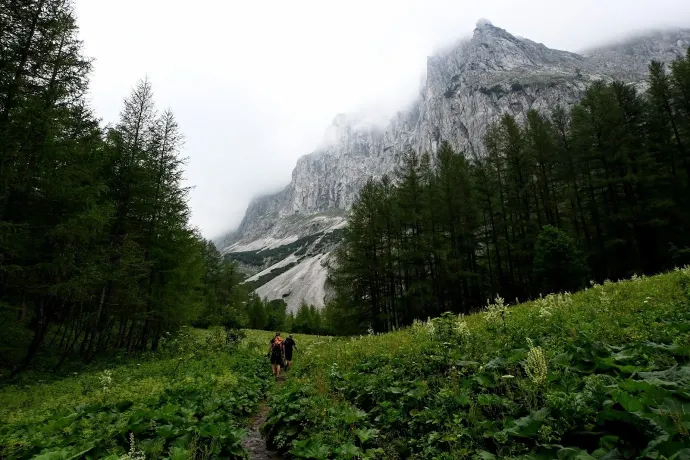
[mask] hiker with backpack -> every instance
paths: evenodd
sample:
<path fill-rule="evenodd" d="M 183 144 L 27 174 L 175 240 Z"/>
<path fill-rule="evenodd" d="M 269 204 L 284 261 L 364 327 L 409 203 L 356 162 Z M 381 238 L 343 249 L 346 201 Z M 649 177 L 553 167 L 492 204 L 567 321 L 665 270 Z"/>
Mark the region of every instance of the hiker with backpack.
<path fill-rule="evenodd" d="M 286 370 L 289 370 L 291 368 L 293 352 L 293 349 L 297 349 L 296 343 L 293 338 L 291 334 L 287 338 L 283 343 L 284 350 L 286 362 Z"/>
<path fill-rule="evenodd" d="M 282 363 L 283 363 L 285 357 L 283 344 L 283 340 L 280 336 L 280 332 L 276 332 L 276 334 L 272 340 L 270 341 L 269 354 L 271 362 L 273 375 L 277 378 L 279 377 Z"/>

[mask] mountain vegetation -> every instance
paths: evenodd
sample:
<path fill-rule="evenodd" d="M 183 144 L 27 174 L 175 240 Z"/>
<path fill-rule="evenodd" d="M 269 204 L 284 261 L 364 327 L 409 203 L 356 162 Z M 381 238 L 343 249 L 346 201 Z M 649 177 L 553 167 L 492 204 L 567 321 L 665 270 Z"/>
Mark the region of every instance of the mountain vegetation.
<path fill-rule="evenodd" d="M 197 320 L 209 325 L 221 323 L 229 315 L 229 306 L 240 306 L 247 296 L 239 287 L 240 279 L 234 267 L 189 224 L 188 188 L 184 183 L 184 159 L 180 153 L 184 140 L 172 111 L 157 111 L 151 83 L 142 79 L 124 101 L 118 122 L 103 127 L 90 108 L 85 97 L 91 63 L 83 54 L 71 2 L 62 0 L 1 1 L 0 9 L 0 227 L 0 375 L 18 374 L 40 357 L 42 366 L 56 368 L 74 357 L 90 362 L 96 355 L 116 350 L 135 352 L 157 349 L 164 334 Z"/>
<path fill-rule="evenodd" d="M 394 332 L 329 340 L 325 338 L 302 347 L 286 384 L 273 390 L 268 403 L 272 406 L 263 430 L 270 445 L 294 458 L 323 459 L 504 459 L 547 460 L 659 459 L 680 460 L 690 455 L 689 412 L 690 364 L 690 267 L 654 277 L 637 276 L 615 283 L 595 284 L 575 294 L 550 294 L 531 302 L 509 307 L 498 297 L 484 312 L 467 316 L 448 313 Z"/>
<path fill-rule="evenodd" d="M 0 386 L 0 457 L 8 459 L 66 459 L 71 458 L 124 460 L 164 458 L 179 460 L 210 458 L 245 459 L 248 453 L 242 442 L 247 433 L 246 426 L 268 391 L 270 368 L 263 359 L 269 336 L 250 331 L 244 343 L 226 343 L 226 336 L 220 327 L 204 330 L 181 328 L 178 332 L 161 337 L 158 351 L 134 358 L 122 353 L 103 361 L 95 361 L 66 376 L 42 374 L 38 380 L 27 381 L 22 385 Z M 303 337 L 296 337 L 300 343 L 304 343 Z"/>
<path fill-rule="evenodd" d="M 521 124 L 508 113 L 487 131 L 483 151 L 457 152 L 444 142 L 435 156 L 410 152 L 404 156 L 394 176 L 368 182 L 354 205 L 333 276 L 338 295 L 333 306 L 354 333 L 371 327 L 376 331 L 388 331 L 411 324 L 416 319 L 437 316 L 444 312 L 467 313 L 499 295 L 507 299 L 534 299 L 541 293 L 581 290 L 589 280 L 599 281 L 659 272 L 690 262 L 690 78 L 690 53 L 668 67 L 653 61 L 649 68 L 649 87 L 644 93 L 622 82 L 592 84 L 579 104 L 567 111 L 557 107 L 549 117 L 530 110 Z"/>

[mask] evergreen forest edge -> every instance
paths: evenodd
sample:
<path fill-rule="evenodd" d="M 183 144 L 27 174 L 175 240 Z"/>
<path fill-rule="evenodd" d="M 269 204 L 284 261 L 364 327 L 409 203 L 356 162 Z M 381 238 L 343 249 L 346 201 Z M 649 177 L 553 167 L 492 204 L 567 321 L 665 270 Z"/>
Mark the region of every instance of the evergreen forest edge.
<path fill-rule="evenodd" d="M 590 283 L 627 278 L 635 274 L 653 274 L 687 264 L 690 260 L 690 52 L 669 65 L 650 63 L 648 88 L 644 93 L 623 82 L 594 82 L 570 112 L 558 107 L 547 117 L 531 109 L 520 123 L 508 113 L 488 130 L 482 151 L 455 152 L 447 142 L 442 142 L 435 156 L 410 152 L 402 158 L 393 176 L 367 182 L 353 206 L 331 279 L 337 293 L 330 313 L 353 334 L 370 327 L 377 332 L 390 331 L 445 312 L 470 313 L 500 295 L 510 303 L 538 298 L 542 294 L 580 290 Z"/>

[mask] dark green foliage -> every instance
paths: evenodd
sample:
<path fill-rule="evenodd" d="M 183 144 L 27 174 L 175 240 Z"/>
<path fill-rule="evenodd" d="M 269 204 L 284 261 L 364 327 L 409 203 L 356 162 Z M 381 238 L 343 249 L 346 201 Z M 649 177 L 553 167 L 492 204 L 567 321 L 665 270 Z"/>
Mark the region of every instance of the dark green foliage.
<path fill-rule="evenodd" d="M 248 318 L 248 326 L 252 329 L 263 330 L 267 328 L 269 318 L 266 305 L 257 295 L 252 295 L 246 305 L 246 310 Z"/>
<path fill-rule="evenodd" d="M 85 99 L 90 65 L 82 53 L 71 0 L 0 0 L 0 241 L 0 360 L 4 375 L 19 373 L 39 357 L 44 365 L 56 367 L 74 356 L 90 362 L 97 354 L 116 349 L 134 352 L 156 349 L 163 334 L 199 318 L 206 324 L 232 323 L 229 317 L 242 295 L 234 266 L 222 262 L 218 253 L 189 226 L 188 188 L 183 185 L 185 159 L 180 155 L 183 139 L 172 111 L 157 112 L 150 83 L 142 80 L 125 101 L 117 124 L 104 130 L 89 109 Z"/>
<path fill-rule="evenodd" d="M 318 252 L 324 248 L 340 241 L 344 230 L 337 229 L 327 233 L 318 233 L 301 238 L 294 242 L 271 249 L 265 249 L 254 251 L 230 252 L 225 255 L 226 259 L 243 263 L 259 267 L 270 265 L 284 259 L 290 255 L 293 254 L 299 257 L 306 255 L 311 251 Z"/>
<path fill-rule="evenodd" d="M 338 264 L 332 280 L 339 295 L 331 305 L 333 316 L 343 328 L 389 330 L 409 324 L 417 317 L 439 314 L 444 310 L 466 311 L 481 300 L 481 281 L 476 274 L 476 232 L 480 225 L 474 190 L 470 183 L 470 163 L 444 143 L 439 150 L 436 160 L 436 168 L 431 167 L 430 158 L 409 153 L 397 174 L 396 186 L 387 177 L 379 183 L 371 182 L 364 187 L 360 199 L 353 207 L 343 244 L 338 253 Z"/>
<path fill-rule="evenodd" d="M 341 326 L 345 326 L 336 319 L 330 316 L 328 308 L 320 310 L 315 307 L 304 304 L 300 306 L 296 313 L 287 311 L 287 305 L 284 300 L 278 299 L 270 301 L 262 300 L 253 293 L 246 305 L 238 310 L 239 317 L 247 318 L 246 326 L 252 329 L 271 331 L 281 331 L 287 333 L 298 333 L 328 335 L 334 335 L 343 334 Z"/>
<path fill-rule="evenodd" d="M 204 241 L 204 269 L 202 290 L 203 294 L 202 300 L 203 308 L 198 317 L 191 323 L 197 327 L 206 328 L 213 325 L 222 325 L 233 329 L 247 326 L 248 319 L 243 313 L 245 303 L 248 299 L 249 289 L 241 283 L 241 276 L 233 263 L 225 261 L 214 244 L 209 241 Z"/>
<path fill-rule="evenodd" d="M 118 459 L 131 449 L 132 436 L 138 450 L 150 458 L 197 458 L 197 452 L 207 452 L 218 458 L 243 459 L 248 455 L 242 445 L 248 419 L 253 414 L 268 388 L 268 367 L 261 355 L 243 348 L 235 348 L 231 354 L 213 347 L 202 351 L 197 343 L 193 350 L 199 354 L 189 361 L 186 357 L 143 364 L 150 371 L 159 368 L 168 371 L 157 377 L 166 381 L 166 385 L 158 390 L 142 385 L 142 390 L 151 391 L 151 395 L 109 396 L 96 377 L 92 377 L 96 386 L 87 386 L 88 380 L 84 377 L 84 393 L 92 394 L 92 402 L 75 407 L 62 407 L 58 411 L 31 421 L 5 424 L 0 429 L 0 455 L 4 458 L 99 458 Z M 116 381 L 128 377 L 126 372 L 117 372 L 112 385 L 126 386 L 126 382 Z M 140 379 L 144 373 L 138 368 L 133 371 Z M 150 382 L 158 379 L 146 376 Z M 188 341 L 184 345 L 194 345 Z"/>
<path fill-rule="evenodd" d="M 272 270 L 253 281 L 248 281 L 243 285 L 247 290 L 252 291 L 268 282 L 297 265 L 299 261 L 290 263 L 278 268 L 272 269 Z"/>
<path fill-rule="evenodd" d="M 495 328 L 488 314 L 460 318 L 452 313 L 395 333 L 338 340 L 309 354 L 309 361 L 301 359 L 291 371 L 291 381 L 276 391 L 264 431 L 270 444 L 296 457 L 350 459 L 344 446 L 353 446 L 361 457 L 421 459 L 508 458 L 543 459 L 654 458 L 682 458 L 690 447 L 687 387 L 690 383 L 690 313 L 687 290 L 690 268 L 664 275 L 596 286 L 574 295 L 553 295 L 528 304 L 510 307 L 507 333 Z M 537 368 L 543 369 L 543 379 L 535 378 Z"/>
<path fill-rule="evenodd" d="M 555 227 L 548 225 L 543 227 L 535 245 L 534 268 L 536 280 L 540 284 L 542 293 L 561 292 L 567 291 L 572 292 L 584 286 L 587 267 L 582 253 L 575 245 L 574 241 L 564 232 Z"/>
<path fill-rule="evenodd" d="M 278 299 L 267 302 L 266 309 L 268 316 L 267 325 L 263 328 L 271 331 L 276 330 L 284 329 L 286 324 L 287 312 L 287 304 L 281 299 Z"/>
<path fill-rule="evenodd" d="M 318 335 L 338 335 L 337 323 L 330 323 L 324 311 L 316 309 L 313 305 L 302 304 L 294 317 L 291 321 L 291 326 L 290 331 L 296 333 L 300 333 Z"/>
<path fill-rule="evenodd" d="M 650 65 L 650 88 L 644 95 L 624 83 L 594 83 L 570 113 L 557 107 L 549 118 L 530 110 L 521 124 L 507 114 L 488 129 L 482 150 L 470 152 L 471 160 L 442 143 L 433 162 L 428 156 L 411 153 L 404 157 L 394 182 L 387 178 L 367 184 L 354 204 L 332 280 L 338 295 L 333 304 L 338 316 L 359 330 L 388 331 L 445 311 L 470 312 L 499 294 L 507 300 L 535 298 L 543 291 L 580 288 L 587 273 L 596 281 L 655 273 L 688 263 L 690 252 L 690 101 L 690 55 L 673 63 L 669 73 L 658 62 Z M 538 255 L 534 250 L 543 226 L 558 228 L 560 250 L 541 241 Z M 498 85 L 480 92 L 500 95 L 505 91 Z M 568 260 L 557 262 L 559 251 L 567 254 Z M 580 251 L 584 255 L 585 267 L 581 263 Z"/>

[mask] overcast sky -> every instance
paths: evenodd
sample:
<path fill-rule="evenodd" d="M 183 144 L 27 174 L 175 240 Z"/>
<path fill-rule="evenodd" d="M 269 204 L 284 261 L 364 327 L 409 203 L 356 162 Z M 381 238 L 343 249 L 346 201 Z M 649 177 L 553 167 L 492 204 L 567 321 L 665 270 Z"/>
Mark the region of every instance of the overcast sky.
<path fill-rule="evenodd" d="M 573 51 L 614 40 L 622 35 L 645 28 L 675 26 L 690 27 L 690 1 L 686 0 L 397 0 L 184 0 L 75 0 L 86 54 L 95 59 L 91 88 L 92 104 L 105 123 L 116 121 L 123 100 L 137 80 L 147 75 L 152 81 L 159 109 L 173 108 L 186 139 L 184 154 L 189 157 L 187 176 L 194 189 L 191 196 L 194 223 L 206 237 L 215 237 L 239 224 L 251 197 L 280 189 L 289 182 L 296 159 L 317 147 L 336 113 L 371 109 L 386 114 L 404 106 L 416 95 L 428 56 L 441 46 L 471 34 L 478 18 L 488 18 L 497 26 L 551 47 Z"/>

